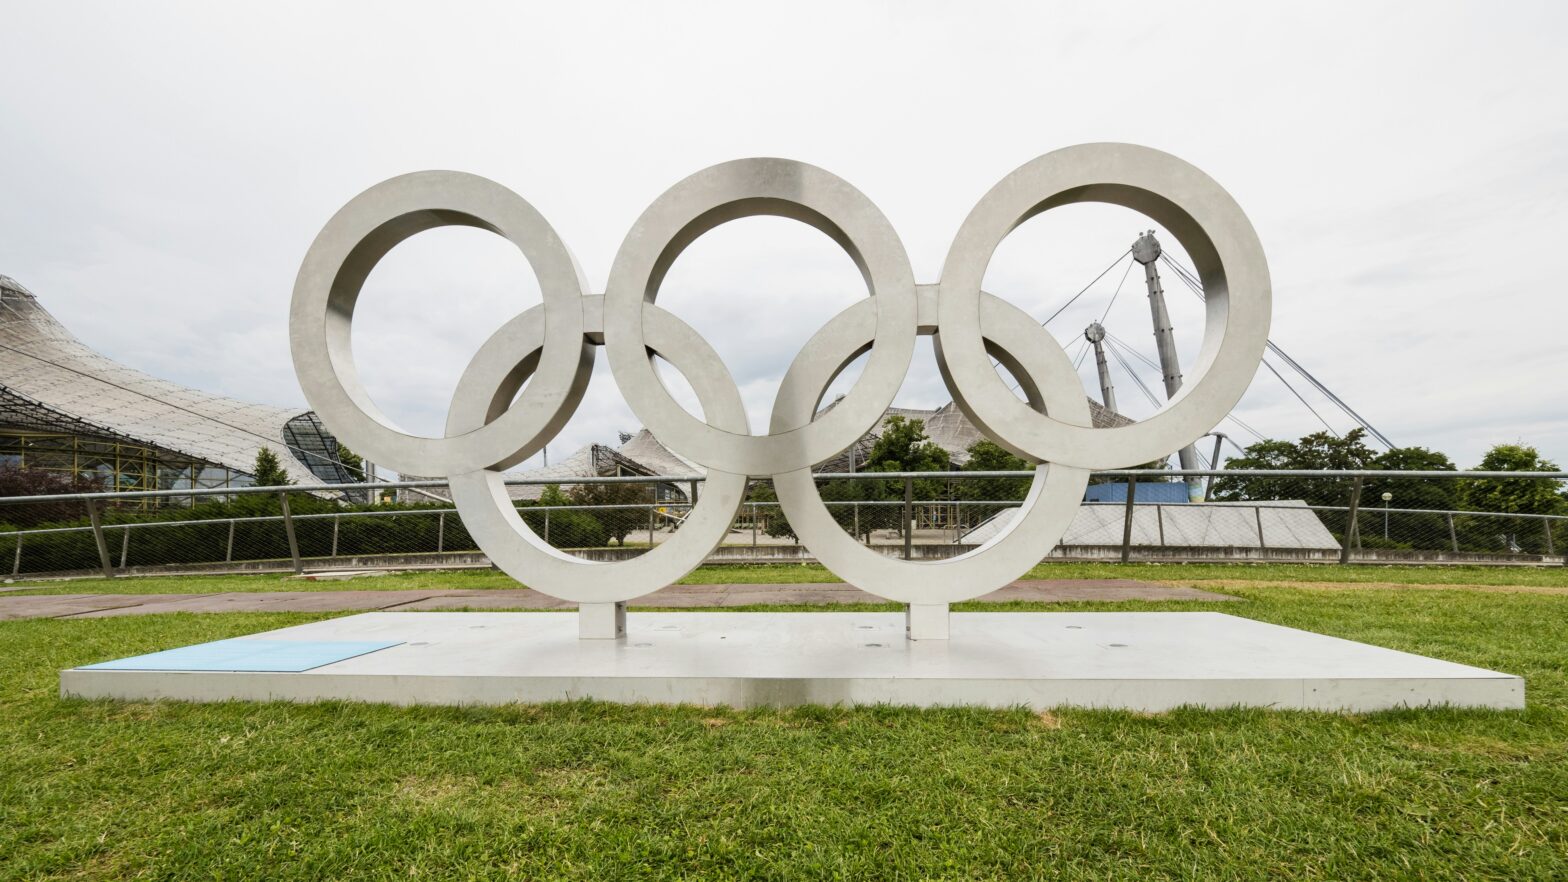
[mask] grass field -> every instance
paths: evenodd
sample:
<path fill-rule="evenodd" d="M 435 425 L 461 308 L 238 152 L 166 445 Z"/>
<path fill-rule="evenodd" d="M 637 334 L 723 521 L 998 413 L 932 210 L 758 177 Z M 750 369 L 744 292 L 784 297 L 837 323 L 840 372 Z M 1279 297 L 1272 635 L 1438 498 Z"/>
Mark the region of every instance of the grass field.
<path fill-rule="evenodd" d="M 1186 584 L 1213 582 L 1537 587 L 1568 589 L 1568 567 L 1406 566 L 1279 564 L 1183 564 L 1050 562 L 1038 565 L 1024 578 L 1037 579 L 1129 579 Z M 312 581 L 274 574 L 194 576 L 158 576 L 106 579 L 92 578 L 11 585 L 0 596 L 37 594 L 120 593 L 127 594 L 350 590 L 490 589 L 520 587 L 512 578 L 492 569 L 406 571 L 350 580 Z M 838 578 L 817 564 L 703 566 L 682 580 L 682 584 L 839 582 Z"/>
<path fill-rule="evenodd" d="M 859 879 L 900 878 L 1561 880 L 1568 870 L 1568 596 L 1526 591 L 1365 587 L 1351 591 L 1252 586 L 1226 589 L 1245 598 L 1223 611 L 1520 674 L 1527 679 L 1529 708 L 1522 712 L 1434 710 L 1347 716 L 1300 712 L 1188 711 L 1152 716 L 1119 713 L 809 708 L 787 711 L 623 707 L 588 703 L 479 709 L 408 709 L 340 704 L 292 705 L 83 702 L 57 698 L 57 671 L 62 667 L 305 622 L 315 617 L 283 614 L 163 615 L 91 620 L 32 620 L 0 624 L 0 879 L 538 879 Z M 1398 572 L 1311 568 L 1311 578 L 1374 571 L 1388 583 Z M 1137 603 L 1117 609 L 1199 609 L 1205 605 Z"/>

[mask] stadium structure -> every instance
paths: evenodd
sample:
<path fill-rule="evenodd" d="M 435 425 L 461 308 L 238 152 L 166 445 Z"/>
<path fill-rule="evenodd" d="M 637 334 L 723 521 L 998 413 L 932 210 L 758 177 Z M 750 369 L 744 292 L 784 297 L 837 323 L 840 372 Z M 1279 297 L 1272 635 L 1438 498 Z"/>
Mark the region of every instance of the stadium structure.
<path fill-rule="evenodd" d="M 33 293 L 12 278 L 0 274 L 0 464 L 57 473 L 64 477 L 97 477 L 105 490 L 121 491 L 251 486 L 258 451 L 265 446 L 277 454 L 282 467 L 296 484 L 345 483 L 361 480 L 339 458 L 337 442 L 313 412 L 243 402 L 160 379 L 111 359 L 76 338 L 39 301 Z M 171 501 L 186 505 L 190 497 L 174 497 Z"/>

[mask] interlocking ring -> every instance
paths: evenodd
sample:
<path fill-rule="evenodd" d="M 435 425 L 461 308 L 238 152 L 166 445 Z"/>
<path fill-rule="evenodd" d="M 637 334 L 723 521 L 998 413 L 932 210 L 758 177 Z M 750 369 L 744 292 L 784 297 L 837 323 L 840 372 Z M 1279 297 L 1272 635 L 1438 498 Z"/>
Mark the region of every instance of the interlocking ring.
<path fill-rule="evenodd" d="M 1060 538 L 1078 507 L 1090 470 L 1131 466 L 1159 458 L 1196 440 L 1235 406 L 1259 366 L 1268 331 L 1271 296 L 1266 263 L 1254 230 L 1230 196 L 1202 172 L 1168 154 L 1132 145 L 1091 143 L 1046 154 L 1010 174 L 979 202 L 954 239 L 939 286 L 916 288 L 906 252 L 888 221 L 862 193 L 820 168 L 783 159 L 745 159 L 714 166 L 679 182 L 642 213 L 616 254 L 605 296 L 590 296 L 579 267 L 549 225 L 523 198 L 486 179 L 455 172 L 422 172 L 391 179 L 353 198 L 321 231 L 302 264 L 290 312 L 294 363 L 308 402 L 346 445 L 403 473 L 446 476 L 469 534 L 500 568 L 543 593 L 588 604 L 629 600 L 668 585 L 699 565 L 722 540 L 743 500 L 748 476 L 773 477 L 785 515 L 807 547 L 833 572 L 873 594 L 912 604 L 946 604 L 999 589 L 1044 557 Z M 1076 373 L 1058 344 L 1028 315 L 980 289 L 995 246 L 1017 225 L 1049 208 L 1081 201 L 1111 202 L 1142 211 L 1169 230 L 1187 250 L 1205 284 L 1209 313 L 1195 375 L 1158 415 L 1129 427 L 1094 429 Z M 941 373 L 959 408 L 991 439 L 1040 466 L 1015 518 L 994 540 L 955 559 L 918 563 L 886 558 L 839 529 L 819 495 L 809 468 L 840 453 L 877 425 L 902 384 L 918 333 L 933 333 Z M 514 242 L 538 275 L 545 301 L 509 321 L 482 346 L 460 379 L 441 439 L 406 434 L 380 413 L 359 382 L 349 347 L 353 307 L 367 274 L 393 246 L 423 229 L 455 224 L 486 228 Z M 738 388 L 707 340 L 654 302 L 665 273 L 691 241 L 724 222 L 755 215 L 780 215 L 810 224 L 838 242 L 861 269 L 871 296 L 841 313 L 815 334 L 793 362 L 778 391 L 768 435 L 750 435 Z M 511 503 L 500 472 L 540 450 L 567 422 L 583 397 L 601 339 L 615 380 L 637 415 L 664 445 L 708 469 L 706 492 L 672 538 L 633 560 L 595 564 L 558 551 L 533 534 Z M 673 400 L 654 370 L 654 356 L 668 360 L 696 390 L 706 420 L 696 419 Z M 868 364 L 847 396 L 825 414 L 818 410 L 824 391 L 845 366 L 869 349 Z M 1008 367 L 1028 400 L 1017 398 L 999 378 L 991 358 Z"/>
<path fill-rule="evenodd" d="M 396 177 L 370 188 L 344 205 L 313 241 L 298 275 L 291 304 L 290 335 L 294 367 L 308 401 L 337 436 L 368 458 L 405 474 L 440 475 L 516 465 L 538 450 L 563 427 L 578 404 L 591 372 L 594 351 L 584 336 L 582 300 L 589 288 L 574 258 L 545 219 L 522 197 L 488 179 L 460 172 L 426 171 Z M 421 231 L 446 226 L 474 226 L 503 236 L 521 251 L 538 278 L 545 306 L 545 343 L 531 384 L 520 401 L 494 422 L 458 436 L 428 438 L 405 433 L 380 411 L 360 382 L 351 349 L 351 327 L 355 305 L 367 276 L 393 247 Z"/>
<path fill-rule="evenodd" d="M 914 279 L 906 252 L 889 222 L 870 200 L 843 180 L 811 165 L 782 159 L 742 159 L 714 166 L 688 177 L 664 193 L 640 217 L 624 241 L 614 263 L 605 296 L 605 344 L 614 376 L 633 412 L 662 444 L 703 466 L 757 475 L 801 468 L 832 458 L 858 440 L 891 406 L 907 370 L 914 347 L 917 314 Z M 860 268 L 875 303 L 876 331 L 868 363 L 852 389 L 830 413 L 810 425 L 762 436 L 724 430 L 693 417 L 671 397 L 648 360 L 643 341 L 643 302 L 653 303 L 664 276 L 681 252 L 702 234 L 727 221 L 758 215 L 782 216 L 810 224 L 840 244 Z"/>
<path fill-rule="evenodd" d="M 618 562 L 591 562 L 557 550 L 533 532 L 513 507 L 500 471 L 486 469 L 451 475 L 452 497 L 472 538 L 501 570 L 545 594 L 580 602 L 616 602 L 645 595 L 681 579 L 723 540 L 744 498 L 748 476 L 709 470 L 702 496 L 671 538 L 638 557 Z M 544 306 L 536 306 L 509 322 L 483 345 L 459 380 L 447 423 L 448 435 L 473 431 L 500 414 L 528 377 L 542 347 L 546 344 Z M 704 338 L 669 313 L 649 306 L 645 327 L 648 350 L 666 359 L 689 380 L 708 419 L 726 431 L 746 431 L 747 419 L 737 386 L 712 368 L 719 358 Z"/>
<path fill-rule="evenodd" d="M 1270 323 L 1271 291 L 1266 261 L 1255 231 L 1235 201 L 1210 177 L 1174 156 L 1144 147 L 1122 144 L 1087 144 L 1057 150 L 1023 165 L 992 188 L 972 210 L 953 242 L 943 268 L 936 349 L 942 372 L 960 410 L 998 444 L 1023 457 L 1096 469 L 1123 468 L 1159 459 L 1199 438 L 1220 422 L 1240 399 L 1260 365 Z M 993 252 L 1011 230 L 1038 214 L 1054 207 L 1088 201 L 1116 204 L 1142 212 L 1173 234 L 1191 257 L 1204 285 L 1207 316 L 1199 357 L 1182 389 L 1154 416 L 1132 425 L 1103 429 L 1080 426 L 1028 408 L 1003 384 L 986 355 L 980 321 L 980 288 Z"/>
<path fill-rule="evenodd" d="M 1041 536 L 1053 546 L 1072 521 L 1087 486 L 1089 471 L 1068 466 L 1041 464 L 1016 515 L 988 542 L 959 556 L 932 562 L 911 562 L 887 556 L 859 542 L 842 529 L 822 501 L 809 467 L 773 475 L 775 489 L 793 531 L 822 564 L 849 583 L 888 599 L 915 604 L 950 603 L 986 594 L 1022 576 L 1042 559 Z M 1090 414 L 1082 388 L 1065 352 L 1027 313 L 987 294 L 982 303 L 982 328 L 989 347 L 1017 379 L 1031 406 L 1075 425 L 1090 426 Z M 839 314 L 806 344 L 783 379 L 773 413 L 773 429 L 809 422 L 829 384 L 873 337 L 876 317 L 863 302 Z"/>

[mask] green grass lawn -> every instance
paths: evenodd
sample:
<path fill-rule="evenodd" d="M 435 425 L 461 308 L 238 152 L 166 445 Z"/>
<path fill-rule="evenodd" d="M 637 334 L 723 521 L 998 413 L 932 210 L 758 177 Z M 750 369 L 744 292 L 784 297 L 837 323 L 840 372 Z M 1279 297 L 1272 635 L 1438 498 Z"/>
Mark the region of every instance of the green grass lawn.
<path fill-rule="evenodd" d="M 1416 566 L 1276 564 L 1183 564 L 1050 562 L 1036 566 L 1025 578 L 1038 579 L 1128 579 L 1170 582 L 1225 580 L 1513 586 L 1568 588 L 1568 567 Z M 54 582 L 18 583 L 0 597 L 27 594 L 122 593 L 193 593 L 356 590 L 486 589 L 519 587 L 515 581 L 494 569 L 405 571 L 349 580 L 310 581 L 276 574 L 130 577 L 111 580 L 88 578 Z M 700 567 L 682 580 L 682 584 L 839 582 L 838 578 L 817 564 L 714 565 Z"/>
<path fill-rule="evenodd" d="M 1245 598 L 1222 611 L 1515 673 L 1527 678 L 1529 708 L 1522 712 L 1414 711 L 1348 716 L 1303 712 L 1187 711 L 1151 716 L 1121 713 L 809 708 L 786 711 L 624 707 L 589 703 L 473 709 L 316 705 L 66 702 L 57 697 L 57 671 L 64 667 L 319 619 L 287 614 L 171 615 L 0 623 L 0 879 L 539 879 L 853 879 L 900 878 L 1562 880 L 1568 870 L 1568 596 L 1464 590 L 1311 590 L 1269 587 L 1229 589 Z M 1138 603 L 1117 609 L 1214 609 L 1214 605 Z"/>

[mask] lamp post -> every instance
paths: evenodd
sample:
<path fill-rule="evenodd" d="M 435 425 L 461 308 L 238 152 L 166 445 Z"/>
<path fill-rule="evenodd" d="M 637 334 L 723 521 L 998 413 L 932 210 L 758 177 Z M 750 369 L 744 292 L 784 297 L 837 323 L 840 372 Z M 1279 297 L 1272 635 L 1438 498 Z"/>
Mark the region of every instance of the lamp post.
<path fill-rule="evenodd" d="M 1393 497 L 1393 493 L 1385 491 L 1381 494 L 1381 498 L 1384 503 L 1385 510 L 1384 527 L 1384 536 L 1385 540 L 1389 540 L 1389 504 Z"/>

